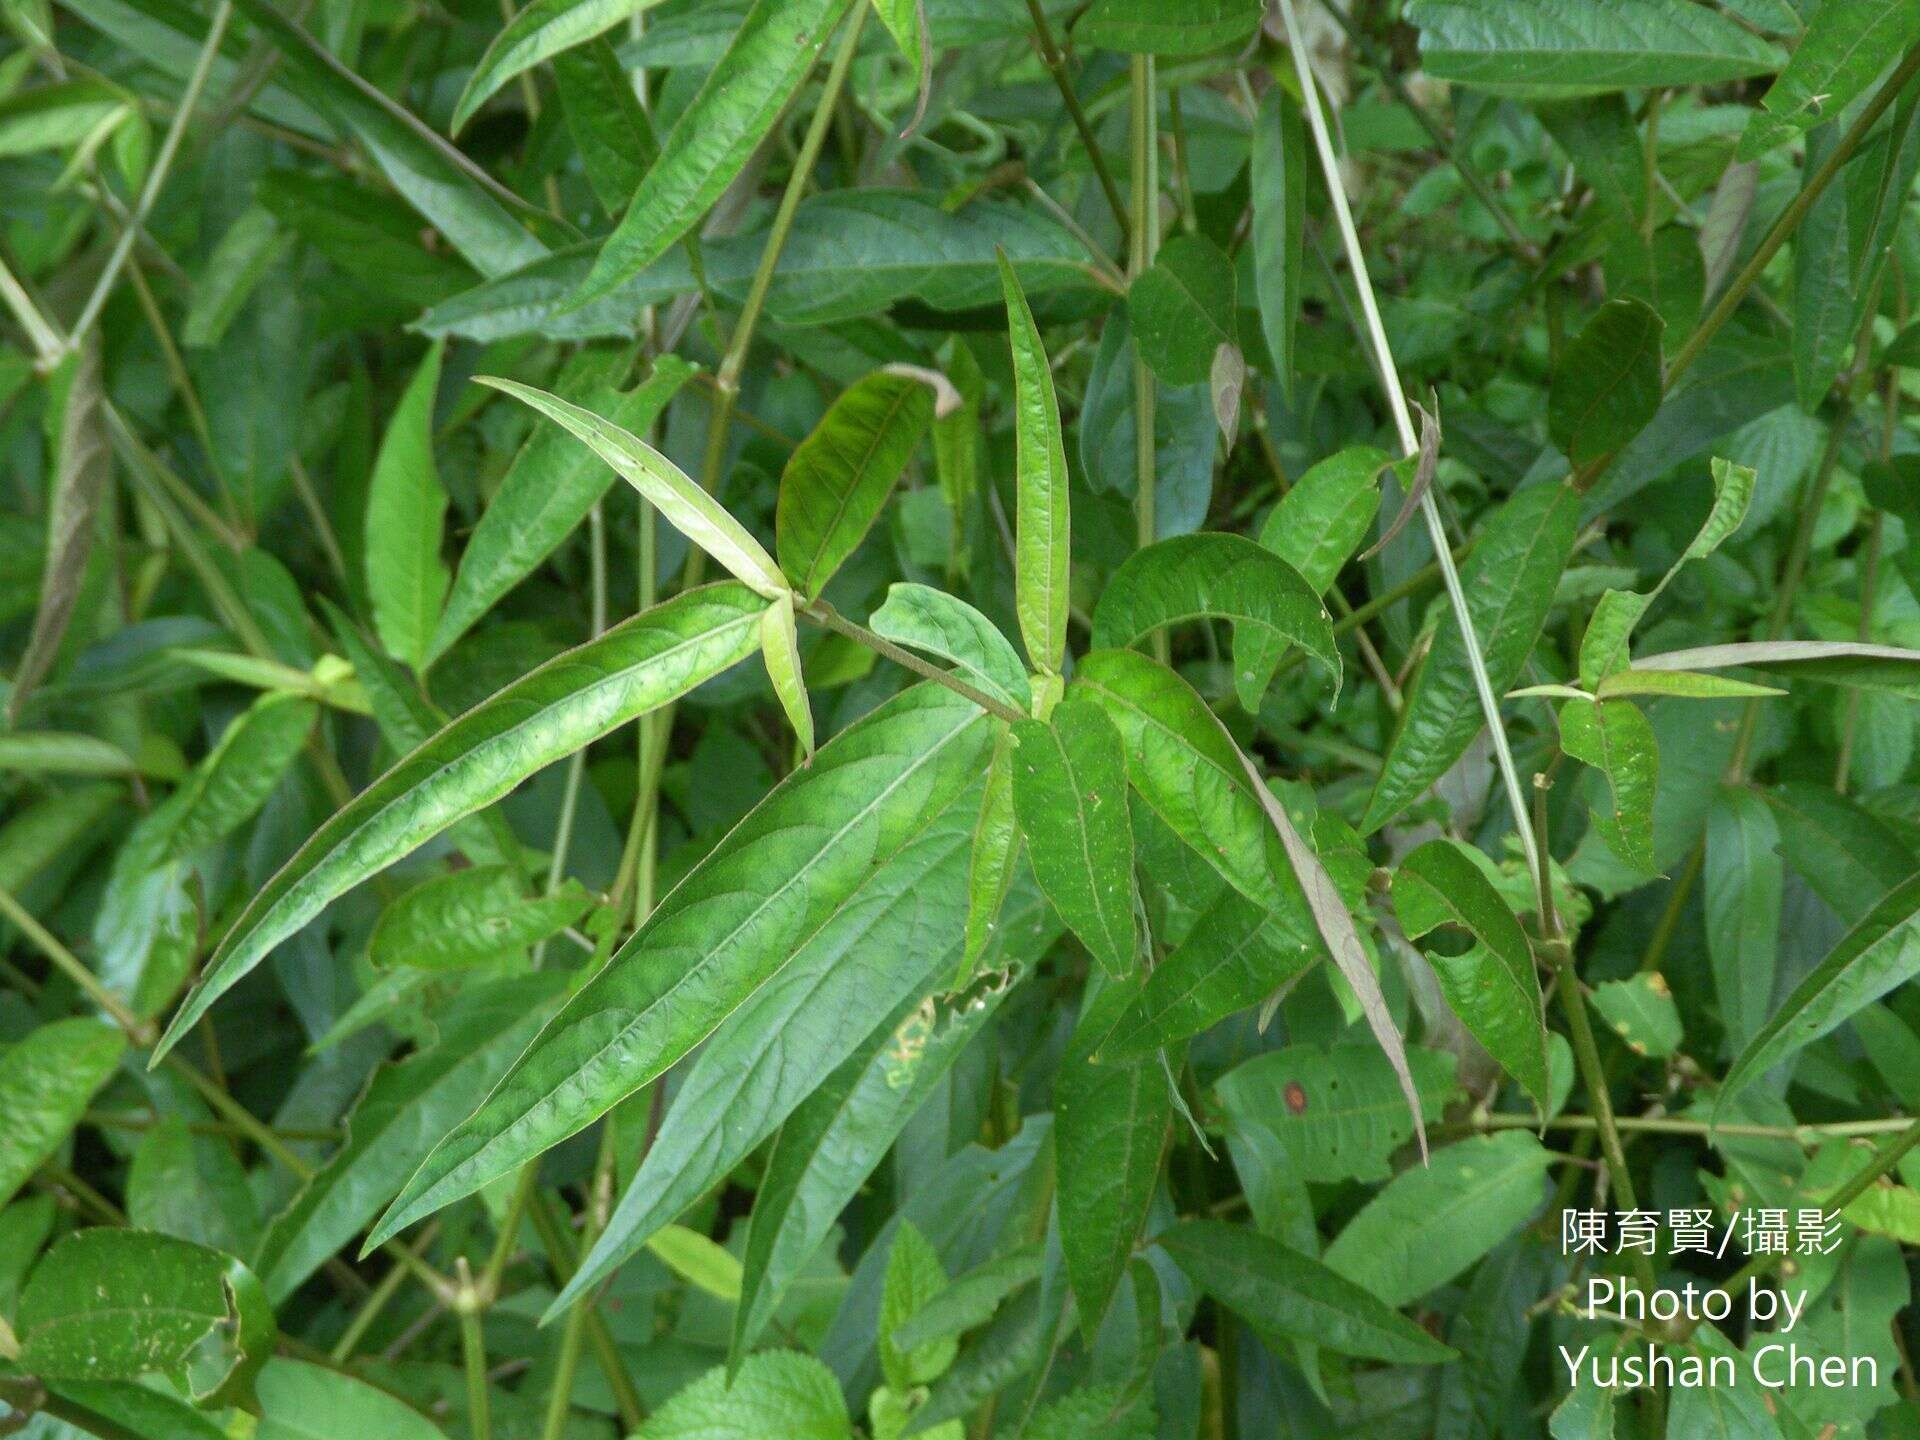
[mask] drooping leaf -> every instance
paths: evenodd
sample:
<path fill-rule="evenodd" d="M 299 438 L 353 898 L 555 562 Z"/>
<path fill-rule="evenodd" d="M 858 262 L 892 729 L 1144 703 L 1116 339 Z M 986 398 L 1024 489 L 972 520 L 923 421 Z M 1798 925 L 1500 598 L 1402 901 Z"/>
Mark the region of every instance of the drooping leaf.
<path fill-rule="evenodd" d="M 275 1358 L 263 1368 L 256 1383 L 261 1413 L 254 1440 L 323 1440 L 341 1434 L 379 1435 L 385 1440 L 444 1440 L 443 1432 L 419 1412 L 385 1390 L 334 1369 L 289 1358 Z"/>
<path fill-rule="evenodd" d="M 1235 278 L 1231 260 L 1210 240 L 1197 234 L 1171 238 L 1154 259 L 1153 265 L 1135 279 L 1128 291 L 1128 307 L 1133 335 L 1150 369 L 1169 385 L 1193 385 L 1207 380 L 1216 348 L 1237 343 Z"/>
<path fill-rule="evenodd" d="M 235 922 L 160 1043 L 163 1053 L 231 986 L 341 894 L 455 823 L 507 794 L 522 781 L 621 725 L 674 699 L 753 652 L 764 603 L 741 585 L 722 583 L 684 593 L 533 671 L 449 725 L 361 793 L 322 827 L 252 900 Z"/>
<path fill-rule="evenodd" d="M 383 437 L 369 489 L 366 519 L 366 576 L 376 630 L 388 654 L 417 668 L 424 666 L 450 581 L 441 553 L 442 528 L 449 499 L 435 468 L 433 449 L 434 411 L 444 349 L 444 342 L 435 342 L 407 387 Z"/>
<path fill-rule="evenodd" d="M 1658 775 L 1658 744 L 1650 723 L 1629 700 L 1569 701 L 1559 712 L 1561 746 L 1568 755 L 1600 772 L 1610 798 L 1605 807 L 1596 805 L 1592 811 L 1594 825 L 1618 858 L 1645 875 L 1658 872 L 1653 849 L 1653 807 Z"/>
<path fill-rule="evenodd" d="M 659 0 L 532 0 L 497 33 L 471 73 L 454 109 L 448 130 L 456 135 L 474 114 L 493 94 L 518 76 L 570 48 L 585 43 L 651 6 Z"/>
<path fill-rule="evenodd" d="M 954 664 L 966 680 L 1023 711 L 1031 710 L 1033 696 L 1027 673 L 1011 643 L 993 623 L 967 602 L 935 588 L 911 582 L 895 582 L 889 586 L 886 602 L 868 619 L 871 627 L 886 640 L 942 658 Z"/>
<path fill-rule="evenodd" d="M 761 619 L 761 653 L 772 687 L 794 731 L 803 760 L 810 759 L 815 749 L 815 731 L 812 711 L 804 680 L 796 627 L 793 596 L 785 593 L 768 606 Z"/>
<path fill-rule="evenodd" d="M 1020 281 L 1004 252 L 996 252 L 1007 310 L 1013 359 L 1017 450 L 1016 503 L 1016 606 L 1022 638 L 1031 664 L 1041 672 L 1058 673 L 1065 652 L 1069 551 L 1069 501 L 1063 430 L 1049 362 Z"/>
<path fill-rule="evenodd" d="M 1253 210 L 1254 281 L 1263 334 L 1270 359 L 1284 399 L 1291 401 L 1294 379 L 1294 340 L 1301 303 L 1305 248 L 1304 238 L 1305 200 L 1308 175 L 1304 127 L 1299 108 L 1282 86 L 1274 85 L 1263 95 L 1253 131 L 1250 180 Z"/>
<path fill-rule="evenodd" d="M 1073 30 L 1077 43 L 1128 52 L 1174 56 L 1195 55 L 1226 47 L 1246 38 L 1259 21 L 1259 6 L 1250 0 L 1096 0 Z"/>
<path fill-rule="evenodd" d="M 1629 672 L 1636 676 L 1669 672 L 1709 671 L 1726 668 L 1748 667 L 1785 676 L 1920 699 L 1920 650 L 1858 642 L 1780 640 L 1721 644 L 1640 657 Z"/>
<path fill-rule="evenodd" d="M 80 1119 L 89 1101 L 113 1074 L 126 1047 L 120 1032 L 92 1019 L 74 1018 L 43 1023 L 0 1054 L 0 1112 L 7 1116 L 7 1125 L 0 1132 L 0 1204 L 6 1203 L 54 1152 Z"/>
<path fill-rule="evenodd" d="M 1738 1054 L 1760 1030 L 1769 1012 L 1778 965 L 1784 874 L 1779 829 L 1771 810 L 1758 796 L 1743 788 L 1723 787 L 1715 793 L 1707 819 L 1703 875 L 1706 945 L 1729 1051 Z"/>
<path fill-rule="evenodd" d="M 1556 368 L 1548 402 L 1549 432 L 1576 467 L 1621 449 L 1650 422 L 1659 406 L 1662 390 L 1661 340 L 1664 324 L 1654 309 L 1637 299 L 1615 299 L 1600 308 L 1576 338 L 1567 345 Z"/>
<path fill-rule="evenodd" d="M 1379 476 L 1391 462 L 1388 456 L 1370 446 L 1351 446 L 1311 466 L 1281 498 L 1262 525 L 1258 542 L 1292 566 L 1316 593 L 1323 595 L 1359 546 L 1380 506 Z M 1250 636 L 1253 643 L 1264 647 L 1269 642 Z"/>

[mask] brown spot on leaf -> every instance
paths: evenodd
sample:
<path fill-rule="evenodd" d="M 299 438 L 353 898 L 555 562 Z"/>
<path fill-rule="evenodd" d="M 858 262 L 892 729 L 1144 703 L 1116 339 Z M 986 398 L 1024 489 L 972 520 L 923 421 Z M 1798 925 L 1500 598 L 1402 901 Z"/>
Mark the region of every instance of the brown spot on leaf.
<path fill-rule="evenodd" d="M 1297 1115 L 1304 1113 L 1308 1107 L 1308 1097 L 1301 1083 L 1296 1080 L 1288 1082 L 1283 1092 L 1284 1101 L 1290 1113 Z"/>

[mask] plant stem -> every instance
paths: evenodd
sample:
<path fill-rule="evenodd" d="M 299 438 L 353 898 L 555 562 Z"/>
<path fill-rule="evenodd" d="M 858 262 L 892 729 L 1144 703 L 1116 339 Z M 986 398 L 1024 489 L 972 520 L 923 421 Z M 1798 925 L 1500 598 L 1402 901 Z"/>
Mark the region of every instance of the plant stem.
<path fill-rule="evenodd" d="M 1131 228 L 1127 208 L 1066 71 L 1064 57 L 1056 43 L 1040 0 L 1026 0 L 1043 62 L 1061 95 L 1063 103 L 1078 133 L 1098 182 L 1117 223 L 1122 249 L 1130 243 Z"/>
<path fill-rule="evenodd" d="M 1139 221 L 1132 229 L 1129 246 L 1128 278 L 1135 281 L 1152 265 L 1158 241 L 1157 135 L 1152 57 L 1141 55 L 1132 58 L 1130 74 L 1130 137 L 1132 208 Z M 1133 362 L 1137 543 L 1143 549 L 1157 539 L 1154 377 L 1135 338 Z M 1167 642 L 1162 632 L 1154 640 L 1155 654 L 1164 661 Z"/>
<path fill-rule="evenodd" d="M 64 974 L 105 1013 L 133 1044 L 144 1047 L 152 1044 L 157 1035 L 153 1024 L 138 1017 L 81 961 L 7 890 L 0 887 L 0 915 L 14 925 Z"/>
<path fill-rule="evenodd" d="M 585 1327 L 586 1339 L 593 1347 L 626 1430 L 637 1431 L 645 1421 L 645 1409 L 593 1299 L 584 1297 L 575 1311 L 586 1313 Z M 531 1196 L 527 1214 L 546 1252 L 555 1281 L 563 1287 L 577 1268 L 577 1257 L 562 1221 L 553 1213 L 552 1202 L 544 1192 L 537 1189 Z"/>
<path fill-rule="evenodd" d="M 465 1305 L 457 1310 L 471 1434 L 475 1440 L 491 1440 L 489 1393 L 483 1324 L 480 1309 Z"/>

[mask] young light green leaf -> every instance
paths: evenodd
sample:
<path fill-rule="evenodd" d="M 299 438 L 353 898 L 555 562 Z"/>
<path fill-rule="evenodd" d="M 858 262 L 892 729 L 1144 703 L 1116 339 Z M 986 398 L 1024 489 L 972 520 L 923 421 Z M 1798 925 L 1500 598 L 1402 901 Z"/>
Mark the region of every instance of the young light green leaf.
<path fill-rule="evenodd" d="M 1338 690 L 1342 669 L 1329 615 L 1313 587 L 1285 561 L 1271 551 L 1236 535 L 1209 533 L 1174 537 L 1135 552 L 1114 572 L 1094 613 L 1092 642 L 1096 649 L 1124 648 L 1162 626 L 1205 616 L 1226 617 L 1234 622 L 1236 691 L 1244 708 L 1255 713 L 1286 646 L 1298 643 L 1330 673 Z M 1251 664 L 1244 657 L 1250 640 L 1254 651 Z"/>
<path fill-rule="evenodd" d="M 1591 1004 L 1634 1054 L 1662 1058 L 1673 1055 L 1683 1039 L 1681 1020 L 1665 977 L 1657 971 L 1646 971 L 1625 979 L 1603 983 L 1594 988 Z"/>
<path fill-rule="evenodd" d="M 956 1337 L 990 1320 L 1005 1298 L 1042 1277 L 1045 1261 L 1045 1247 L 1037 1242 L 993 1258 L 951 1281 L 947 1288 L 931 1298 L 893 1331 L 892 1342 L 901 1349 L 914 1349 L 944 1337 Z"/>
<path fill-rule="evenodd" d="M 83 733 L 47 731 L 19 731 L 0 734 L 0 773 L 27 775 L 59 775 L 104 778 L 150 773 L 149 768 L 111 742 Z M 177 750 L 172 757 L 174 775 L 178 775 L 179 759 Z"/>
<path fill-rule="evenodd" d="M 1895 887 L 1856 924 L 1793 992 L 1740 1054 L 1721 1088 L 1715 1109 L 1724 1108 L 1758 1077 L 1843 1023 L 1859 1010 L 1920 972 L 1920 876 Z"/>
<path fill-rule="evenodd" d="M 268 694 L 257 700 L 229 725 L 212 751 L 197 765 L 181 788 L 148 817 L 154 833 L 147 859 L 153 865 L 190 858 L 232 833 L 259 812 L 300 753 L 312 731 L 319 709 L 311 700 L 285 694 Z"/>
<path fill-rule="evenodd" d="M 1699 699 L 1764 698 L 1785 695 L 1786 691 L 1724 676 L 1677 670 L 1644 670 L 1630 669 L 1615 672 L 1598 683 L 1593 694 L 1600 700 L 1641 696 Z"/>
<path fill-rule="evenodd" d="M 1399 1306 L 1419 1298 L 1463 1272 L 1534 1214 L 1544 1201 L 1543 1180 L 1554 1159 L 1530 1132 L 1509 1130 L 1456 1142 L 1436 1152 L 1427 1167 L 1406 1169 L 1368 1201 L 1325 1250 L 1326 1265 L 1385 1304 Z"/>
<path fill-rule="evenodd" d="M 996 251 L 1008 315 L 1013 364 L 1017 453 L 1016 530 L 1016 606 L 1022 638 L 1030 661 L 1042 672 L 1058 673 L 1064 659 L 1069 577 L 1069 495 L 1063 433 L 1050 365 L 1020 281 L 1004 251 Z"/>
<path fill-rule="evenodd" d="M 1252 137 L 1250 183 L 1253 212 L 1254 283 L 1265 344 L 1283 399 L 1291 402 L 1294 373 L 1294 340 L 1303 292 L 1305 201 L 1308 178 L 1304 127 L 1299 107 L 1282 86 L 1274 85 L 1262 97 Z M 1305 566 L 1295 562 L 1312 584 Z"/>
<path fill-rule="evenodd" d="M 1715 793 L 1707 818 L 1703 874 L 1706 945 L 1728 1049 L 1735 1054 L 1746 1047 L 1766 1022 L 1777 974 L 1784 877 L 1779 828 L 1767 804 L 1746 788 L 1722 787 Z"/>
<path fill-rule="evenodd" d="M 89 1101 L 115 1072 L 126 1044 L 119 1032 L 94 1019 L 72 1018 L 41 1024 L 0 1053 L 0 1110 L 8 1119 L 0 1134 L 0 1205 L 4 1205 L 54 1152 L 79 1121 Z"/>
<path fill-rule="evenodd" d="M 1582 638 L 1578 661 L 1579 683 L 1596 693 L 1600 686 L 1631 664 L 1630 643 L 1633 631 L 1651 603 L 1653 595 L 1610 589 L 1602 594 L 1594 609 Z"/>
<path fill-rule="evenodd" d="M 956 974 L 956 983 L 964 983 L 976 973 L 980 958 L 997 934 L 1002 910 L 1020 857 L 1021 836 L 1014 804 L 1010 733 L 1003 731 L 997 740 L 989 766 L 969 853 L 967 904 L 962 961 Z"/>
<path fill-rule="evenodd" d="M 254 1440 L 328 1440 L 344 1434 L 380 1436 L 384 1440 L 444 1440 L 443 1432 L 419 1412 L 385 1390 L 332 1368 L 287 1358 L 275 1358 L 262 1369 L 256 1384 L 261 1413 Z"/>
<path fill-rule="evenodd" d="M 1074 28 L 1075 42 L 1126 52 L 1173 56 L 1197 55 L 1226 47 L 1246 38 L 1258 23 L 1260 8 L 1253 0 L 1096 0 Z"/>
<path fill-rule="evenodd" d="M 1629 700 L 1598 701 L 1570 700 L 1559 712 L 1561 744 L 1567 755 L 1601 772 L 1611 799 L 1607 806 L 1592 809 L 1593 823 L 1617 857 L 1645 875 L 1658 873 L 1653 850 L 1653 810 L 1658 774 L 1658 744 L 1650 723 Z"/>
<path fill-rule="evenodd" d="M 539 770 L 652 709 L 670 702 L 754 652 L 763 602 L 742 586 L 724 582 L 684 593 L 538 668 L 450 724 L 361 793 L 322 827 L 253 899 L 232 926 L 157 1049 L 161 1056 L 231 986 L 341 894 L 460 820 L 492 804 Z"/>
<path fill-rule="evenodd" d="M 969 701 L 928 684 L 904 693 L 841 733 L 721 841 L 551 1023 L 472 1117 L 441 1142 L 384 1217 L 370 1245 L 516 1167 L 575 1132 L 679 1060 L 781 975 L 826 964 L 860 942 L 882 956 L 912 941 L 878 941 L 917 921 L 917 912 L 900 906 L 950 845 L 957 859 L 966 827 L 941 822 L 986 769 L 991 724 Z M 807 1050 L 830 1070 L 871 1030 L 871 1024 L 843 1037 L 837 1054 L 820 1042 Z M 616 1227 L 594 1253 L 604 1257 L 631 1238 Z M 593 1257 L 573 1277 L 576 1288 L 597 1279 Z M 762 1046 L 760 1033 L 736 1040 L 741 1052 Z M 955 931 L 960 919 L 957 882 L 952 905 Z M 862 973 L 854 969 L 842 978 L 857 987 Z"/>
<path fill-rule="evenodd" d="M 1317 594 L 1324 594 L 1358 547 L 1378 511 L 1381 499 L 1378 477 L 1392 463 L 1387 455 L 1371 446 L 1350 446 L 1310 467 L 1282 497 L 1262 525 L 1258 542 L 1290 564 Z"/>
<path fill-rule="evenodd" d="M 1335 1270 L 1251 1228 L 1210 1220 L 1189 1220 L 1160 1236 L 1157 1242 L 1200 1288 L 1227 1307 L 1265 1338 L 1281 1341 L 1303 1340 L 1341 1354 L 1402 1364 L 1438 1364 L 1454 1358 L 1455 1352 Z"/>
<path fill-rule="evenodd" d="M 566 50 L 593 39 L 656 4 L 659 0 L 531 0 L 494 38 L 471 73 L 454 109 L 448 132 L 457 135 L 475 112 L 496 92 L 522 74 Z"/>
<path fill-rule="evenodd" d="M 897 374 L 876 371 L 845 390 L 791 456 L 781 477 L 776 526 L 779 563 L 805 600 L 814 600 L 862 541 L 882 511 L 933 417 L 933 393 L 925 383 Z"/>
<path fill-rule="evenodd" d="M 949 1281 L 937 1253 L 911 1220 L 903 1219 L 894 1231 L 883 1284 L 876 1343 L 883 1373 L 890 1388 L 902 1393 L 935 1380 L 947 1370 L 958 1352 L 957 1341 L 948 1336 L 904 1352 L 894 1344 L 893 1333 L 909 1318 L 946 1289 Z"/>
<path fill-rule="evenodd" d="M 1236 345 L 1236 284 L 1232 263 L 1213 241 L 1199 235 L 1182 235 L 1169 240 L 1156 256 L 1151 267 L 1137 277 L 1129 288 L 1127 302 L 1133 333 L 1140 352 L 1156 375 L 1170 386 L 1194 385 L 1207 380 L 1214 353 L 1222 345 Z"/>
<path fill-rule="evenodd" d="M 1575 467 L 1624 448 L 1651 420 L 1660 403 L 1662 388 L 1661 339 L 1665 324 L 1652 308 L 1638 299 L 1615 299 L 1600 308 L 1576 338 L 1567 345 L 1556 368 L 1548 401 L 1549 433 Z"/>
<path fill-rule="evenodd" d="M 400 896 L 383 910 L 368 943 L 368 960 L 377 970 L 396 966 L 448 972 L 513 957 L 524 958 L 527 948 L 550 938 L 581 919 L 594 899 L 578 882 L 570 879 L 552 892 L 530 899 L 518 869 L 505 865 L 471 866 L 426 880 Z"/>
<path fill-rule="evenodd" d="M 582 440 L 690 540 L 714 556 L 730 573 L 761 595 L 773 600 L 789 590 L 780 570 L 758 541 L 701 487 L 663 455 L 636 436 L 591 411 L 534 388 L 508 380 L 482 376 L 475 379 L 523 401 Z"/>
<path fill-rule="evenodd" d="M 763 1440 L 776 1435 L 789 1440 L 852 1440 L 853 1433 L 839 1383 L 831 1370 L 811 1356 L 787 1350 L 771 1350 L 748 1357 L 730 1382 L 726 1367 L 718 1365 L 681 1390 L 649 1416 L 632 1440 Z"/>
<path fill-rule="evenodd" d="M 1494 694 L 1504 693 L 1521 671 L 1543 625 L 1557 585 L 1573 548 L 1580 500 L 1567 485 L 1541 484 L 1522 488 L 1490 518 L 1460 575 L 1471 621 L 1482 645 L 1489 681 Z M 1362 828 L 1370 833 L 1393 818 L 1460 757 L 1484 723 L 1458 622 L 1450 609 L 1410 690 Z"/>
<path fill-rule="evenodd" d="M 1454 955 L 1431 949 L 1426 955 L 1450 1007 L 1492 1056 L 1545 1108 L 1550 1102 L 1544 1010 L 1533 953 L 1523 928 L 1481 869 L 1457 842 L 1437 838 L 1422 845 L 1402 861 L 1392 880 L 1393 906 L 1408 938 L 1419 939 L 1444 926 L 1459 927 L 1477 942 L 1470 948 Z"/>
<path fill-rule="evenodd" d="M 737 1303 L 741 1294 L 742 1273 L 740 1262 L 723 1247 L 706 1235 L 682 1226 L 669 1224 L 652 1234 L 646 1242 L 648 1250 L 676 1275 L 707 1295 L 729 1303 Z"/>
<path fill-rule="evenodd" d="M 434 412 L 445 342 L 435 341 L 409 383 L 382 439 L 369 488 L 365 523 L 367 583 L 376 631 L 388 653 L 418 669 L 424 667 L 450 579 L 441 551 L 448 496 L 438 476 L 433 457 Z"/>
<path fill-rule="evenodd" d="M 657 260 L 697 225 L 772 129 L 849 8 L 849 0 L 756 0 L 722 56 L 662 143 L 661 157 L 647 172 L 620 223 L 601 247 L 591 271 L 569 302 L 574 308 L 607 294 Z"/>
<path fill-rule="evenodd" d="M 762 658 L 775 693 L 794 730 L 804 761 L 810 761 L 815 749 L 815 732 L 812 712 L 806 689 L 796 627 L 793 595 L 789 593 L 777 598 L 768 606 L 761 619 L 760 633 Z"/>
<path fill-rule="evenodd" d="M 873 0 L 874 8 L 907 61 L 915 79 L 916 101 L 914 114 L 900 133 L 901 138 L 911 135 L 922 124 L 929 100 L 932 76 L 932 56 L 926 0 Z"/>
<path fill-rule="evenodd" d="M 1047 721 L 1025 720 L 1012 725 L 1011 779 L 1014 806 L 1040 887 L 1111 978 L 1132 974 L 1137 966 L 1133 871 L 1133 837 L 1127 809 L 1127 772 L 1122 739 L 1105 712 L 1090 702 L 1069 700 L 1057 706 Z"/>
<path fill-rule="evenodd" d="M 1892 61 L 1920 39 L 1920 13 L 1904 0 L 1838 0 L 1815 11 L 1786 65 L 1761 100 L 1766 111 L 1800 131 L 1843 113 Z"/>
<path fill-rule="evenodd" d="M 966 602 L 933 587 L 911 582 L 895 582 L 889 586 L 886 602 L 869 619 L 870 626 L 886 640 L 943 658 L 958 667 L 965 679 L 1022 711 L 1030 710 L 1034 699 L 1027 673 L 1011 643 L 993 622 Z"/>

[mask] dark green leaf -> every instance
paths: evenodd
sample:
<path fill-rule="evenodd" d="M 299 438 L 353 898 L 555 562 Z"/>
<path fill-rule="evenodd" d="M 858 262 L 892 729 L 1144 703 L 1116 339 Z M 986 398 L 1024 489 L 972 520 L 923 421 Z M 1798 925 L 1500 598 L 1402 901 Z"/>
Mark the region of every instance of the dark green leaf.
<path fill-rule="evenodd" d="M 1182 387 L 1207 381 L 1217 347 L 1237 343 L 1235 322 L 1236 288 L 1232 263 L 1212 241 L 1198 235 L 1175 237 L 1160 250 L 1151 267 L 1132 282 L 1127 297 L 1133 334 L 1150 368 L 1166 383 Z"/>
<path fill-rule="evenodd" d="M 1255 291 L 1268 353 L 1284 399 L 1291 400 L 1294 381 L 1294 338 L 1302 300 L 1305 200 L 1308 174 L 1303 123 L 1299 108 L 1282 86 L 1273 85 L 1262 98 L 1253 133 L 1251 168 Z"/>
<path fill-rule="evenodd" d="M 1662 391 L 1661 339 L 1664 326 L 1659 314 L 1637 299 L 1619 299 L 1604 305 L 1565 349 L 1556 368 L 1548 402 L 1549 429 L 1553 438 L 1576 467 L 1621 449 L 1646 427 L 1659 407 Z"/>
<path fill-rule="evenodd" d="M 0 1205 L 9 1200 L 57 1148 L 80 1119 L 89 1101 L 114 1073 L 126 1045 L 119 1032 L 96 1020 L 75 1018 L 42 1024 L 0 1053 L 0 1112 L 7 1116 L 7 1125 L 0 1132 Z"/>
<path fill-rule="evenodd" d="M 1096 0 L 1074 28 L 1077 43 L 1136 53 L 1178 56 L 1202 54 L 1244 40 L 1259 22 L 1259 7 L 1251 0 Z"/>

